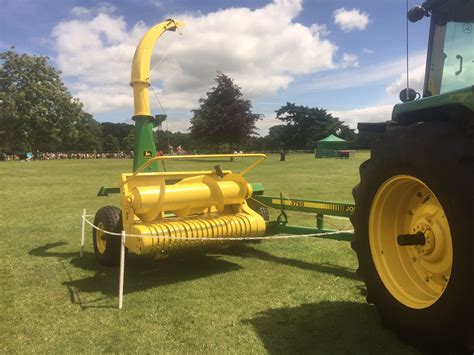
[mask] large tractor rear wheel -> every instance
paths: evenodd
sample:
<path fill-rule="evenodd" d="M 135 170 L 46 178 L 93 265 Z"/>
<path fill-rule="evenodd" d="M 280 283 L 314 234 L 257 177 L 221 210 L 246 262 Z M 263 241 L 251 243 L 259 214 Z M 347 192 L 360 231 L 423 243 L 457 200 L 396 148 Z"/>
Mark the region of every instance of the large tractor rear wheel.
<path fill-rule="evenodd" d="M 373 149 L 371 159 L 360 166 L 360 184 L 353 189 L 356 207 L 352 220 L 356 231 L 352 246 L 357 254 L 359 262 L 358 274 L 366 284 L 368 302 L 376 305 L 384 325 L 415 341 L 435 340 L 440 341 L 466 337 L 473 324 L 474 306 L 474 139 L 461 129 L 450 123 L 415 124 L 387 134 L 382 143 Z"/>
<path fill-rule="evenodd" d="M 122 224 L 121 210 L 114 206 L 107 206 L 98 210 L 94 219 L 94 224 L 98 229 L 93 228 L 93 241 L 94 251 L 96 259 L 100 264 L 108 266 L 115 266 L 119 264 L 120 260 L 120 251 L 121 243 L 120 236 L 110 234 L 103 231 L 106 231 L 116 233 L 120 233 L 123 227 Z"/>

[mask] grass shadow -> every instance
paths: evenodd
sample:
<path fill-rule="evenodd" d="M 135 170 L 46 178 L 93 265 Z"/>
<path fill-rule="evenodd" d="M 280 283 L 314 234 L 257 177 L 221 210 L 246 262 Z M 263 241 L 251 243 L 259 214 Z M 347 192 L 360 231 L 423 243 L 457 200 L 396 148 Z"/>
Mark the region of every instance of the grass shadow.
<path fill-rule="evenodd" d="M 306 353 L 320 354 L 333 353 L 396 353 L 402 351 L 406 353 L 415 352 L 415 350 L 401 344 L 397 344 L 396 336 L 381 327 L 375 308 L 370 305 L 350 302 L 324 302 L 313 304 L 304 304 L 298 307 L 273 309 L 257 314 L 255 318 L 243 321 L 244 323 L 252 325 L 264 345 L 265 349 L 271 354 Z"/>
<path fill-rule="evenodd" d="M 125 270 L 125 277 L 124 294 L 145 290 L 156 287 L 194 280 L 241 269 L 241 266 L 221 259 L 218 256 L 197 254 L 186 255 L 186 258 L 174 257 L 165 260 L 155 261 L 146 258 L 133 256 L 132 255 L 127 258 Z M 106 295 L 116 295 L 117 291 L 119 275 L 118 269 L 105 267 L 98 265 L 95 275 L 82 279 L 69 282 L 69 285 L 83 292 L 100 292 Z M 77 259 L 73 259 L 70 264 L 77 265 Z M 96 263 L 94 258 L 90 263 Z"/>
<path fill-rule="evenodd" d="M 321 273 L 325 273 L 340 277 L 356 280 L 360 279 L 353 270 L 339 266 L 326 263 L 310 263 L 300 260 L 273 255 L 269 253 L 244 244 L 236 245 L 222 252 L 222 254 L 244 257 L 250 257 L 257 258 L 264 261 L 286 265 L 299 268 L 303 270 L 313 271 Z"/>
<path fill-rule="evenodd" d="M 125 266 L 125 275 L 124 294 L 140 291 L 176 283 L 189 281 L 238 270 L 241 266 L 221 259 L 218 255 L 210 255 L 199 253 L 187 253 L 183 255 L 176 255 L 165 260 L 155 261 L 149 258 L 132 255 L 128 255 Z M 116 307 L 90 304 L 101 300 L 102 298 L 85 303 L 81 299 L 81 293 L 95 293 L 99 292 L 106 296 L 116 296 L 118 291 L 119 272 L 118 268 L 105 267 L 97 264 L 93 253 L 85 252 L 83 257 L 79 257 L 79 252 L 57 252 L 51 249 L 68 244 L 63 242 L 55 242 L 30 250 L 29 255 L 44 257 L 57 257 L 68 278 L 63 283 L 68 289 L 72 303 L 79 304 L 81 308 L 108 307 Z M 88 271 L 94 271 L 94 275 L 80 279 L 75 279 L 66 264 L 71 265 L 76 268 Z"/>
<path fill-rule="evenodd" d="M 253 327 L 269 354 L 286 354 L 291 353 L 304 354 L 308 353 L 315 354 L 340 353 L 365 354 L 472 354 L 472 344 L 464 343 L 462 339 L 443 342 L 440 338 L 434 342 L 421 339 L 417 337 L 399 337 L 393 332 L 382 326 L 379 316 L 374 306 L 352 302 L 334 302 L 324 301 L 316 304 L 303 304 L 297 307 L 272 309 L 257 314 L 254 318 L 242 321 L 245 324 L 249 324 Z"/>

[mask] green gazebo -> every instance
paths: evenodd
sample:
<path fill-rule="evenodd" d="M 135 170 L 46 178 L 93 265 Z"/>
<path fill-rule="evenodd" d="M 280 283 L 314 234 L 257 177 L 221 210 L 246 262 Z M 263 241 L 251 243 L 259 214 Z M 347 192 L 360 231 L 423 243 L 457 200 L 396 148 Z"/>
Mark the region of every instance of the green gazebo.
<path fill-rule="evenodd" d="M 347 141 L 336 136 L 332 134 L 325 138 L 318 141 L 316 145 L 315 152 L 315 158 L 322 158 L 339 157 L 340 155 L 338 152 L 341 150 L 346 150 L 348 147 Z"/>

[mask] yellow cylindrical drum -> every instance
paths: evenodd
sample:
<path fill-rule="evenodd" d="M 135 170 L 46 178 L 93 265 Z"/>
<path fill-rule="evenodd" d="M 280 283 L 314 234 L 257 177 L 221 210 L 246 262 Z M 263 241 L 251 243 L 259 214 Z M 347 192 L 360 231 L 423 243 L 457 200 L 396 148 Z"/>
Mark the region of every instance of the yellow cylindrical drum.
<path fill-rule="evenodd" d="M 131 193 L 131 202 L 137 216 L 139 216 L 153 212 L 166 211 L 176 212 L 183 211 L 188 211 L 208 208 L 212 206 L 222 206 L 230 204 L 239 204 L 243 203 L 249 194 L 249 189 L 248 184 L 243 185 L 235 181 L 219 181 L 211 180 L 206 182 L 186 183 L 180 183 L 173 185 L 167 185 L 164 191 L 160 191 L 160 187 L 156 186 L 145 186 L 135 187 Z M 164 193 L 164 197 L 160 205 L 160 193 Z"/>
<path fill-rule="evenodd" d="M 212 217 L 206 217 L 181 219 L 171 220 L 166 222 L 145 224 L 137 224 L 133 225 L 129 233 L 143 236 L 140 238 L 127 238 L 128 247 L 138 254 L 166 255 L 173 250 L 202 245 L 222 244 L 223 241 L 204 239 L 207 238 L 241 238 L 258 237 L 263 236 L 265 229 L 265 223 L 259 215 L 255 215 L 244 213 L 238 213 L 234 215 L 227 215 Z"/>
<path fill-rule="evenodd" d="M 207 185 L 203 184 L 191 184 L 184 186 L 183 185 L 177 186 L 171 185 L 166 187 L 165 192 L 165 198 L 160 206 L 158 203 L 161 191 L 159 187 L 155 186 L 145 187 L 137 187 L 132 190 L 132 205 L 137 215 L 151 212 L 152 210 L 159 209 L 165 211 L 171 211 L 185 208 L 191 204 L 195 207 L 206 206 L 212 204 L 211 197 L 211 191 Z"/>

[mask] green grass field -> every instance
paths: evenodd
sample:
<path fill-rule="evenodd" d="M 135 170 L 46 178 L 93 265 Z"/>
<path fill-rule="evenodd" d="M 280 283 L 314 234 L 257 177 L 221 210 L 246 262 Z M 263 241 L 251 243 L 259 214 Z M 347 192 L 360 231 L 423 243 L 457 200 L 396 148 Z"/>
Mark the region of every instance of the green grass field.
<path fill-rule="evenodd" d="M 364 287 L 355 274 L 357 262 L 348 242 L 310 238 L 272 241 L 236 246 L 219 253 L 213 252 L 176 255 L 158 263 L 147 258 L 128 255 L 125 276 L 124 310 L 117 311 L 118 270 L 100 266 L 95 262 L 89 228 L 85 256 L 79 259 L 80 225 L 82 208 L 92 214 L 103 205 L 118 204 L 118 195 L 95 197 L 100 186 L 118 186 L 119 173 L 131 170 L 131 160 L 2 162 L 0 166 L 1 198 L 0 219 L 1 255 L 0 294 L 0 352 L 39 353 L 107 352 L 170 353 L 416 353 L 414 349 L 400 342 L 395 335 L 381 327 L 376 310 L 365 303 Z M 278 194 L 281 190 L 289 196 L 345 201 L 352 201 L 351 189 L 358 181 L 358 165 L 368 157 L 368 152 L 359 152 L 354 160 L 315 159 L 310 155 L 290 155 L 283 164 L 274 155 L 247 177 L 250 182 L 263 182 L 267 194 Z M 168 164 L 168 169 L 202 169 L 215 163 L 179 162 Z M 314 224 L 313 215 L 291 216 L 290 223 Z M 245 162 L 221 162 L 223 169 L 240 170 Z M 351 228 L 346 221 L 328 221 L 328 227 Z"/>

